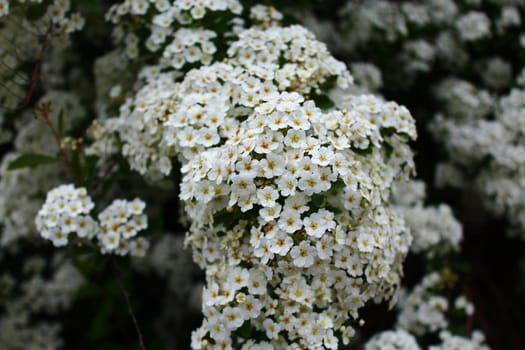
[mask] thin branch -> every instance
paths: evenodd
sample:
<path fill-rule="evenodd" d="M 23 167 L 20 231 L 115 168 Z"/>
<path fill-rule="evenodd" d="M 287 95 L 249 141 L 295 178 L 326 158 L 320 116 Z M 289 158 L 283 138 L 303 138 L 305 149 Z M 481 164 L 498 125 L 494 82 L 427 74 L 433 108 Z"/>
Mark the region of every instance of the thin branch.
<path fill-rule="evenodd" d="M 36 105 L 33 112 L 37 118 L 41 119 L 51 132 L 58 146 L 60 155 L 63 162 L 72 172 L 79 182 L 82 182 L 82 177 L 77 172 L 73 166 L 66 151 L 63 146 L 61 138 L 58 132 L 51 121 L 49 117 L 50 112 L 50 108 L 49 104 Z"/>
<path fill-rule="evenodd" d="M 117 282 L 121 291 L 124 296 L 127 306 L 128 312 L 132 320 L 138 339 L 140 349 L 145 350 L 147 349 L 144 343 L 142 333 L 139 326 L 138 322 L 130 302 L 129 293 L 125 288 L 117 272 L 116 271 L 118 268 L 113 259 L 111 262 L 114 268 L 114 275 Z"/>
<path fill-rule="evenodd" d="M 30 104 L 33 93 L 40 76 L 40 71 L 42 63 L 44 53 L 47 47 L 48 42 L 48 38 L 51 32 L 52 28 L 52 23 L 50 20 L 49 26 L 47 30 L 42 39 L 42 44 L 38 53 L 33 71 L 32 71 L 30 84 L 24 101 L 28 106 Z"/>
<path fill-rule="evenodd" d="M 109 163 L 106 169 L 106 171 L 102 175 L 92 187 L 91 192 L 95 193 L 102 184 L 109 176 L 114 168 L 118 163 L 118 159 L 113 159 L 110 164 Z"/>

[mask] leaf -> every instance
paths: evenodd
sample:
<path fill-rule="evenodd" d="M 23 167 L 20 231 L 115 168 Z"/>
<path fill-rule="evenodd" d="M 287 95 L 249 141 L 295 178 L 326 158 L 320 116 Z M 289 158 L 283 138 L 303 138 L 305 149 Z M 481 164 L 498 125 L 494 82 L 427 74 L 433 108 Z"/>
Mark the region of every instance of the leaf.
<path fill-rule="evenodd" d="M 332 183 L 330 190 L 335 191 L 340 189 L 344 189 L 346 185 L 345 185 L 344 181 L 339 179 L 339 180 L 335 181 L 337 182 Z"/>
<path fill-rule="evenodd" d="M 8 165 L 8 170 L 13 170 L 40 165 L 53 163 L 59 160 L 55 157 L 50 156 L 41 154 L 25 154 L 20 156 L 13 161 Z"/>
<path fill-rule="evenodd" d="M 322 205 L 324 200 L 324 196 L 321 194 L 313 194 L 311 197 L 311 205 L 315 208 L 320 208 Z"/>
<path fill-rule="evenodd" d="M 354 146 L 351 146 L 351 150 L 355 153 L 361 156 L 367 156 L 373 153 L 373 146 L 370 145 L 370 146 L 365 149 L 361 149 Z"/>
<path fill-rule="evenodd" d="M 335 103 L 326 95 L 318 95 L 313 98 L 318 108 L 319 108 L 324 111 L 329 110 L 335 107 Z"/>

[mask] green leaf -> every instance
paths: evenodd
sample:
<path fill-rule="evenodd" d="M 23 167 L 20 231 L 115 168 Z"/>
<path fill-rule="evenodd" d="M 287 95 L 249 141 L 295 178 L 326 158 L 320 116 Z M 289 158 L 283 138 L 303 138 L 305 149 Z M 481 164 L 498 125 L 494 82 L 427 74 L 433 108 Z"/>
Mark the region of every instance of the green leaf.
<path fill-rule="evenodd" d="M 351 150 L 355 153 L 362 156 L 367 156 L 373 153 L 373 146 L 370 145 L 369 147 L 365 149 L 361 149 L 354 146 L 351 146 Z"/>
<path fill-rule="evenodd" d="M 344 189 L 346 185 L 345 185 L 344 181 L 339 179 L 339 180 L 335 181 L 337 182 L 332 183 L 330 190 L 334 190 Z"/>
<path fill-rule="evenodd" d="M 335 215 L 337 216 L 338 215 L 342 214 L 343 212 L 342 210 L 333 206 L 328 205 L 327 207 L 326 205 L 326 209 L 331 212 Z"/>
<path fill-rule="evenodd" d="M 13 170 L 40 165 L 53 163 L 59 160 L 55 157 L 50 156 L 41 154 L 25 154 L 20 156 L 13 161 L 8 165 L 8 170 Z"/>
<path fill-rule="evenodd" d="M 326 95 L 318 95 L 313 98 L 318 108 L 319 108 L 324 111 L 329 110 L 335 107 L 335 103 Z"/>
<path fill-rule="evenodd" d="M 387 159 L 389 160 L 390 159 L 394 149 L 388 142 L 383 142 L 382 145 L 385 151 Z"/>
<path fill-rule="evenodd" d="M 324 196 L 321 194 L 313 194 L 311 197 L 311 205 L 315 208 L 320 208 L 322 205 L 324 200 Z"/>

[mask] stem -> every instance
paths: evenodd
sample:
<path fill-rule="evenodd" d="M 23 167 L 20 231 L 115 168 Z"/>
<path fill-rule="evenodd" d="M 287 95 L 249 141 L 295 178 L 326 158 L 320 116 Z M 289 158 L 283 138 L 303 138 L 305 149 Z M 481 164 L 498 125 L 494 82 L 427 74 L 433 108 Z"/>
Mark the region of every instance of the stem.
<path fill-rule="evenodd" d="M 58 132 L 52 123 L 49 117 L 50 112 L 50 108 L 49 104 L 44 104 L 46 105 L 35 106 L 33 112 L 37 118 L 41 119 L 51 132 L 57 144 L 61 158 L 63 162 L 71 171 L 78 180 L 82 183 L 82 178 L 77 172 L 72 165 L 68 155 L 63 146 L 61 138 Z"/>
<path fill-rule="evenodd" d="M 102 184 L 110 175 L 115 166 L 118 164 L 118 161 L 115 159 L 109 163 L 106 170 L 102 175 L 92 187 L 91 192 L 94 193 L 95 193 Z"/>
<path fill-rule="evenodd" d="M 146 350 L 146 347 L 144 343 L 142 333 L 140 329 L 139 325 L 131 304 L 128 291 L 125 288 L 116 270 L 118 268 L 112 259 L 112 264 L 114 268 L 114 275 L 117 282 L 121 291 L 124 296 L 127 306 L 128 312 L 131 318 L 138 338 L 139 346 L 141 350 Z"/>

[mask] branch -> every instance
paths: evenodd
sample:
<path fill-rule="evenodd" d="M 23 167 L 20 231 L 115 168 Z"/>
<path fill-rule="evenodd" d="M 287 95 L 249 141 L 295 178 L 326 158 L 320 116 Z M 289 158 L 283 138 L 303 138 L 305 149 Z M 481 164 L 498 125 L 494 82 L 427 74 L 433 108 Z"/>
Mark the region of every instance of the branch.
<path fill-rule="evenodd" d="M 142 333 L 140 329 L 139 325 L 131 304 L 128 291 L 125 288 L 116 270 L 119 269 L 113 259 L 111 262 L 114 268 L 114 274 L 115 278 L 124 297 L 127 305 L 128 311 L 134 325 L 135 330 L 137 334 L 140 350 L 146 350 L 146 348 L 143 339 Z"/>

